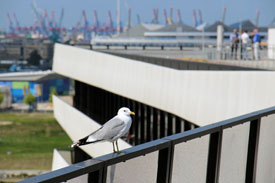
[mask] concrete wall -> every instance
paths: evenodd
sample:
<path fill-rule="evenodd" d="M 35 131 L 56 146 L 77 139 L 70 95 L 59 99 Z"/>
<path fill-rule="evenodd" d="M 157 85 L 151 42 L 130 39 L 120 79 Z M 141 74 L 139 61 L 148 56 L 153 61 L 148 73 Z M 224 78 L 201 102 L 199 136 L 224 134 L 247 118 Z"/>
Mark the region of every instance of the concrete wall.
<path fill-rule="evenodd" d="M 275 173 L 274 175 L 275 169 L 275 135 L 274 131 L 275 127 L 275 114 L 266 117 L 263 117 L 261 121 L 261 127 L 259 141 L 259 149 L 258 154 L 257 165 L 256 182 L 275 182 Z"/>
<path fill-rule="evenodd" d="M 141 156 L 133 159 L 128 160 L 128 161 L 116 164 L 108 167 L 107 174 L 107 183 L 138 183 L 145 182 L 143 183 L 150 182 L 156 182 L 157 169 L 158 157 L 158 152 L 154 152 L 152 153 L 146 154 L 145 156 Z"/>
<path fill-rule="evenodd" d="M 186 142 L 184 142 L 175 146 L 174 155 L 173 165 L 172 180 L 173 183 L 205 183 L 206 177 L 207 163 L 208 153 L 209 139 L 209 135 L 208 135 L 201 138 L 199 138 Z"/>
<path fill-rule="evenodd" d="M 248 138 L 249 134 L 249 127 L 250 127 L 249 123 L 244 123 L 246 124 L 236 126 L 232 128 L 226 129 L 223 132 L 222 153 L 221 151 L 220 173 L 220 178 L 219 182 L 225 183 L 240 182 L 245 182 L 246 167 L 247 159 Z"/>
<path fill-rule="evenodd" d="M 141 62 L 134 62 L 129 59 L 74 47 L 57 44 L 55 46 L 53 69 L 57 73 L 86 83 L 149 105 L 171 113 L 201 126 L 237 116 L 275 105 L 275 86 L 271 83 L 275 83 L 275 73 L 264 71 L 181 71 L 145 63 Z"/>

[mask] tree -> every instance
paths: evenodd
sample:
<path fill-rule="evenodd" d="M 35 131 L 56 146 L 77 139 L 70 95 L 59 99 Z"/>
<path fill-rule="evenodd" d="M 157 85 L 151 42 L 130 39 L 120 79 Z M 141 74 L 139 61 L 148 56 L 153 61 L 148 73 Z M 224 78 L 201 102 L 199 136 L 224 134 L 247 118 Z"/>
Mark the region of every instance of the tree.
<path fill-rule="evenodd" d="M 35 50 L 30 53 L 30 57 L 27 59 L 29 64 L 29 65 L 33 65 L 38 66 L 40 65 L 40 61 L 42 57 L 40 56 L 37 50 Z"/>
<path fill-rule="evenodd" d="M 0 93 L 0 106 L 4 100 L 4 96 L 3 93 Z"/>
<path fill-rule="evenodd" d="M 33 105 L 35 102 L 35 98 L 31 93 L 27 93 L 29 94 L 26 94 L 24 98 L 24 103 L 28 105 L 29 105 L 29 110 L 31 111 L 32 110 L 34 106 Z"/>
<path fill-rule="evenodd" d="M 52 104 L 52 100 L 54 99 L 52 99 L 54 94 L 55 96 L 57 94 L 56 89 L 57 88 L 52 88 L 50 93 L 49 100 Z"/>

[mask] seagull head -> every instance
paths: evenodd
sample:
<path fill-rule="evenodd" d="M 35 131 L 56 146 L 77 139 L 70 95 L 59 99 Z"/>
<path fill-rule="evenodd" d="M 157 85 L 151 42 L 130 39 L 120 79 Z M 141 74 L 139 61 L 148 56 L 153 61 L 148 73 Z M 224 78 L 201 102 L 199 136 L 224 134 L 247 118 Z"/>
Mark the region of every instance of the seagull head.
<path fill-rule="evenodd" d="M 135 113 L 130 110 L 130 109 L 126 107 L 123 107 L 119 109 L 118 114 L 119 115 L 127 115 L 125 116 L 135 115 Z"/>

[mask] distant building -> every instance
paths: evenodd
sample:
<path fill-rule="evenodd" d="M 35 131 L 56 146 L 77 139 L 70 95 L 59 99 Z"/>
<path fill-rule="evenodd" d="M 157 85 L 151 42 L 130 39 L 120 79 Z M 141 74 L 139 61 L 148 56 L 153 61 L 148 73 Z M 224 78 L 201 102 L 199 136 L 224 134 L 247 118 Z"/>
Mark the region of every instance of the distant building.
<path fill-rule="evenodd" d="M 166 26 L 157 30 L 151 31 L 154 32 L 199 32 L 194 28 L 192 27 L 182 23 L 175 23 L 167 25 Z"/>
<path fill-rule="evenodd" d="M 9 40 L 5 42 L 3 42 L 0 46 L 0 60 L 27 60 L 29 57 L 31 52 L 35 50 L 37 50 L 42 59 L 47 60 L 52 60 L 53 56 L 53 45 L 50 41 L 46 42 L 29 41 L 25 40 Z"/>
<path fill-rule="evenodd" d="M 259 31 L 260 32 L 267 32 L 267 27 L 258 27 L 253 23 L 249 20 L 245 20 L 243 21 L 237 22 L 229 26 L 233 29 L 239 29 L 241 27 L 242 30 L 247 30 L 249 32 L 253 32 L 253 30 L 257 28 Z"/>
<path fill-rule="evenodd" d="M 48 101 L 51 90 L 56 89 L 57 94 L 62 95 L 68 94 L 69 93 L 70 85 L 70 79 L 61 76 L 51 71 L 39 71 L 37 72 L 18 72 L 14 73 L 0 74 L 0 86 L 9 86 L 12 98 L 12 102 L 22 102 L 24 98 L 24 94 L 29 91 L 30 91 L 32 95 L 36 96 L 37 101 Z"/>
<path fill-rule="evenodd" d="M 166 25 L 166 26 L 158 24 L 141 24 L 137 25 L 122 33 L 121 34 L 119 37 L 122 38 L 144 38 L 146 32 L 156 32 L 160 33 L 173 32 L 198 32 L 196 29 L 192 27 L 182 23 L 172 23 L 174 24 Z"/>
<path fill-rule="evenodd" d="M 209 26 L 205 29 L 205 32 L 217 32 L 217 27 L 218 25 L 222 25 L 224 29 L 224 32 L 232 32 L 233 30 L 234 29 L 230 27 L 219 21 L 218 21 L 213 24 Z"/>
<path fill-rule="evenodd" d="M 142 38 L 144 37 L 144 33 L 146 32 L 158 30 L 164 27 L 163 25 L 157 24 L 139 24 L 135 26 L 130 28 L 124 32 L 120 34 L 119 38 Z"/>

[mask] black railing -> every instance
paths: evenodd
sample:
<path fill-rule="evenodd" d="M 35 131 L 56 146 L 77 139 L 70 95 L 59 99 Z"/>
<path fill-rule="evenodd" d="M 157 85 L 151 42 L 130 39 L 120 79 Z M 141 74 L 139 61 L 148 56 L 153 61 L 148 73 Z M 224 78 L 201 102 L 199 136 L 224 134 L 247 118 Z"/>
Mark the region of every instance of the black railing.
<path fill-rule="evenodd" d="M 171 182 L 173 167 L 174 148 L 176 144 L 186 142 L 206 135 L 210 135 L 208 155 L 208 160 L 206 176 L 206 182 L 218 182 L 219 178 L 219 174 L 221 155 L 222 139 L 224 130 L 244 123 L 250 123 L 248 142 L 248 148 L 246 170 L 246 178 L 245 182 L 255 182 L 255 177 L 257 165 L 257 156 L 261 118 L 275 113 L 275 107 L 271 107 L 266 109 L 244 115 L 209 125 L 184 132 L 166 137 L 130 148 L 122 151 L 126 154 L 109 154 L 97 158 L 91 159 L 54 171 L 21 181 L 21 183 L 44 182 L 61 182 L 89 173 L 93 176 L 91 181 L 89 178 L 89 182 L 95 182 L 99 183 L 106 182 L 107 172 L 107 167 L 119 163 L 153 152 L 158 152 L 158 161 L 156 178 L 157 182 Z"/>

